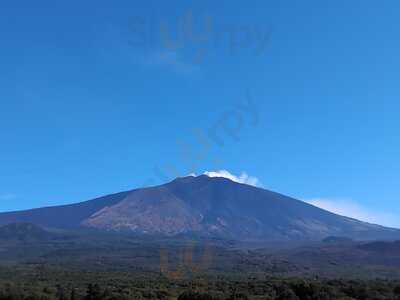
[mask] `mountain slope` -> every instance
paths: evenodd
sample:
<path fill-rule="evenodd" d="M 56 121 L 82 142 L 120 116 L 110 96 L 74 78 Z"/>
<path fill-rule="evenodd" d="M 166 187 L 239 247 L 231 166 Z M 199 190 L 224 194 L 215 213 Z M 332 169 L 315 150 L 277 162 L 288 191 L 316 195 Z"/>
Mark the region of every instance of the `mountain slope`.
<path fill-rule="evenodd" d="M 400 230 L 387 228 L 336 215 L 300 201 L 277 193 L 243 184 L 239 184 L 224 178 L 212 178 L 204 176 L 179 178 L 167 184 L 155 187 L 140 189 L 113 195 L 73 205 L 39 209 L 21 212 L 0 214 L 0 224 L 22 221 L 50 227 L 67 228 L 80 227 L 111 231 L 127 231 L 131 232 L 170 235 L 185 234 L 196 234 L 204 236 L 215 236 L 243 240 L 299 241 L 306 240 L 320 240 L 329 236 L 339 236 L 365 240 L 382 239 L 400 239 Z"/>
<path fill-rule="evenodd" d="M 80 227 L 81 222 L 106 206 L 111 206 L 117 203 L 126 197 L 130 192 L 124 192 L 102 197 L 92 200 L 75 204 L 50 207 L 39 208 L 21 211 L 0 213 L 0 225 L 23 222 L 27 223 L 31 223 L 45 227 L 69 229 Z"/>

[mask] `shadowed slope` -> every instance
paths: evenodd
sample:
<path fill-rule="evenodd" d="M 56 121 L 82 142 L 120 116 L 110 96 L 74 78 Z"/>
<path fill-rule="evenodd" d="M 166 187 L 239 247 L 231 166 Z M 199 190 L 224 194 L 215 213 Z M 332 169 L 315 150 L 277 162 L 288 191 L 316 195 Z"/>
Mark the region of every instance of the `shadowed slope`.
<path fill-rule="evenodd" d="M 122 200 L 129 192 L 124 192 L 106 196 L 80 203 L 60 206 L 48 207 L 34 209 L 21 211 L 0 213 L 0 225 L 10 224 L 11 223 L 24 222 L 31 223 L 46 227 L 71 229 L 80 227 L 81 222 L 106 206 L 111 206 Z"/>

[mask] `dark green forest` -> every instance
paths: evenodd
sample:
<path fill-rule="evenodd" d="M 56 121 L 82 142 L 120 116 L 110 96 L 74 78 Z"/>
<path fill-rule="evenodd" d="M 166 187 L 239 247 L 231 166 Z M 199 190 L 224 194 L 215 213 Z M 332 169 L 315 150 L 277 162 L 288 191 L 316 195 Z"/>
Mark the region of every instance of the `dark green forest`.
<path fill-rule="evenodd" d="M 400 299 L 400 282 L 387 280 L 358 280 L 305 278 L 285 278 L 267 277 L 263 279 L 249 278 L 236 280 L 228 277 L 185 279 L 175 280 L 161 276 L 141 277 L 137 276 L 133 277 L 127 273 L 99 273 L 89 272 L 73 273 L 61 270 L 46 274 L 38 272 L 32 273 L 28 270 L 21 270 L 17 273 L 6 268 L 1 268 L 0 300 L 105 300 L 162 299 L 177 299 L 181 300 L 198 299 L 219 299 L 223 300 L 244 299 L 309 300 L 354 299 L 361 300 Z"/>
<path fill-rule="evenodd" d="M 400 249 L 398 243 L 379 242 L 365 243 L 334 239 L 295 248 L 276 250 L 272 247 L 252 249 L 227 241 L 214 240 L 208 241 L 186 239 L 155 239 L 125 235 L 54 233 L 43 232 L 32 227 L 22 226 L 0 230 L 0 282 L 0 300 L 109 300 L 158 299 L 179 300 L 192 299 L 214 299 L 229 300 L 234 299 L 307 300 L 354 299 L 359 300 L 400 299 Z"/>

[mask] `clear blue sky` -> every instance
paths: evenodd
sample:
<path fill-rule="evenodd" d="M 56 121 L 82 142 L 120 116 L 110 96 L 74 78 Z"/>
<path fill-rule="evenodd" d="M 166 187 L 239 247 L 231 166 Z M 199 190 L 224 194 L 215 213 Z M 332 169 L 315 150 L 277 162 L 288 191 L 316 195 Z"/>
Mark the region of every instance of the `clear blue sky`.
<path fill-rule="evenodd" d="M 253 1 L 249 3 L 228 1 L 98 1 L 6 1 L 0 6 L 0 150 L 0 211 L 76 202 L 105 194 L 163 181 L 174 175 L 166 168 L 173 166 L 180 175 L 223 169 L 239 175 L 242 171 L 258 178 L 264 187 L 305 200 L 317 199 L 349 205 L 362 213 L 379 215 L 383 223 L 394 226 L 400 211 L 399 171 L 400 51 L 399 1 Z M 176 41 L 184 18 L 192 11 L 194 37 L 186 34 L 181 43 L 173 47 L 166 41 Z M 239 106 L 246 104 L 246 90 L 252 95 L 258 115 L 258 122 L 254 122 L 254 115 Z M 189 168 L 181 143 L 191 146 L 197 157 L 194 167 Z M 229 129 L 218 133 L 224 144 L 223 148 L 206 134 L 222 124 Z M 210 147 L 207 151 L 193 132 L 203 132 Z M 208 35 L 203 35 L 206 15 L 213 25 Z M 171 33 L 171 38 L 166 38 L 161 32 Z M 157 168 L 167 175 L 157 175 Z M 185 22 L 186 33 L 191 29 Z M 230 130 L 238 137 L 234 140 Z M 240 129 L 235 128 L 241 119 Z"/>

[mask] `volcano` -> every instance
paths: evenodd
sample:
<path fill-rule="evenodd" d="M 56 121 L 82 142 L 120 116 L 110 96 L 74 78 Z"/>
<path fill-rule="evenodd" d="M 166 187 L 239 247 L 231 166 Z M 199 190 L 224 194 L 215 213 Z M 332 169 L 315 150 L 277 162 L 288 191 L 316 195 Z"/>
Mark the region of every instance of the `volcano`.
<path fill-rule="evenodd" d="M 34 209 L 0 214 L 0 225 L 21 222 L 27 222 L 46 228 L 73 229 L 91 229 L 110 232 L 131 232 L 137 234 L 176 236 L 181 234 L 242 240 L 252 240 L 284 242 L 289 241 L 318 241 L 331 236 L 337 236 L 359 240 L 391 240 L 400 239 L 400 230 L 367 223 L 332 213 L 287 196 L 260 188 L 238 183 L 225 178 L 202 175 L 178 178 L 171 182 L 159 186 L 137 189 L 110 195 L 75 204 Z"/>

